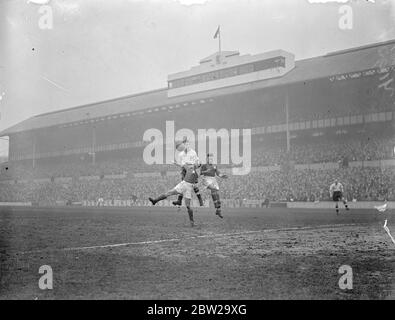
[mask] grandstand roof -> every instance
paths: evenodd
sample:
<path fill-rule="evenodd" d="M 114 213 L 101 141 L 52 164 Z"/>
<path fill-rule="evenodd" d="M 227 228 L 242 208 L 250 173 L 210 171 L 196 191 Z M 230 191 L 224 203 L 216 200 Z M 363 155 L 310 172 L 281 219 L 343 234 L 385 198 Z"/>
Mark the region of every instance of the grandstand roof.
<path fill-rule="evenodd" d="M 250 91 L 264 88 L 329 77 L 341 74 L 360 71 L 379 67 L 384 67 L 395 64 L 395 59 L 384 59 L 383 65 L 378 64 L 383 58 L 381 49 L 390 49 L 395 46 L 395 40 L 329 53 L 322 56 L 296 61 L 294 69 L 284 76 L 235 86 L 171 98 L 167 98 L 167 88 L 126 96 L 104 101 L 34 116 L 11 127 L 1 132 L 0 136 L 8 135 L 19 132 L 64 124 L 72 122 L 85 120 L 128 112 L 133 112 L 163 106 L 169 106 L 175 104 L 191 101 L 195 101 L 212 98 L 219 96 Z"/>

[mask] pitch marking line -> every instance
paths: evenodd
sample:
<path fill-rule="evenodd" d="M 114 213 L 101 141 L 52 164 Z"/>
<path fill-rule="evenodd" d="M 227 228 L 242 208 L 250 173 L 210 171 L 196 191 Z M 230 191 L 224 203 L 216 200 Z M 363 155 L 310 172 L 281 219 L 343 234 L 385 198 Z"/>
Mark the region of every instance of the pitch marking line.
<path fill-rule="evenodd" d="M 331 228 L 348 227 L 362 225 L 360 224 L 353 223 L 351 224 L 344 224 L 322 225 L 317 226 L 295 227 L 284 228 L 268 229 L 250 231 L 236 232 L 232 233 L 214 234 L 209 234 L 193 236 L 181 238 L 173 238 L 158 240 L 152 240 L 136 242 L 132 242 L 113 244 L 92 246 L 76 247 L 53 249 L 48 249 L 36 250 L 20 252 L 18 254 L 40 253 L 44 252 L 63 251 L 77 251 L 88 250 L 101 249 L 123 247 L 129 246 L 146 245 L 162 243 L 178 242 L 187 240 L 209 238 L 216 238 L 238 236 L 250 234 L 278 232 L 301 230 L 309 230 Z"/>
<path fill-rule="evenodd" d="M 394 244 L 395 244 L 395 240 L 391 234 L 389 228 L 387 226 L 387 219 L 386 219 L 383 227 L 391 239 Z"/>

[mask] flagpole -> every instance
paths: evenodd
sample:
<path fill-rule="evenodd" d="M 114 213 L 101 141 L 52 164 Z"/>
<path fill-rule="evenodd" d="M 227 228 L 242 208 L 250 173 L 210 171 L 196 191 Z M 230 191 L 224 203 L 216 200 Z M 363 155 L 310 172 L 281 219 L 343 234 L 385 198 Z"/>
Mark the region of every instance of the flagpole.
<path fill-rule="evenodd" d="M 220 25 L 219 28 L 219 53 L 221 56 L 221 34 Z"/>

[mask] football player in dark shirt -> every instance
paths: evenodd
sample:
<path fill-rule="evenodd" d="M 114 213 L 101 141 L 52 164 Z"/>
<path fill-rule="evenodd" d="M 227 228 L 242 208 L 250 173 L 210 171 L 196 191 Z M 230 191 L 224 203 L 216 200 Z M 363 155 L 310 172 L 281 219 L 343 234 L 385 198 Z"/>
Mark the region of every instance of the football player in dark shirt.
<path fill-rule="evenodd" d="M 221 211 L 221 203 L 219 193 L 219 186 L 215 176 L 226 179 L 227 175 L 220 173 L 217 166 L 213 162 L 213 154 L 207 154 L 206 164 L 202 164 L 200 173 L 203 178 L 203 184 L 206 188 L 210 190 L 214 205 L 216 209 L 216 215 L 223 219 Z"/>
<path fill-rule="evenodd" d="M 193 211 L 191 207 L 191 201 L 194 184 L 198 176 L 195 165 L 184 165 L 186 172 L 184 178 L 177 186 L 165 193 L 154 199 L 150 197 L 149 200 L 154 206 L 158 202 L 167 198 L 173 195 L 177 195 L 182 194 L 185 199 L 185 203 L 189 217 L 192 228 L 194 225 Z"/>

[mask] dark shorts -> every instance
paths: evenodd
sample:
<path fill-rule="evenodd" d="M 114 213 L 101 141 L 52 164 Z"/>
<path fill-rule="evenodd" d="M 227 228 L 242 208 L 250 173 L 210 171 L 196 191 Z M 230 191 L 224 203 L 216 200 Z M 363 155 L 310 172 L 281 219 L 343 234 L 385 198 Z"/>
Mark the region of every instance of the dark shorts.
<path fill-rule="evenodd" d="M 333 194 L 333 201 L 337 201 L 335 202 L 342 200 L 343 196 L 341 191 L 335 191 Z"/>
<path fill-rule="evenodd" d="M 184 168 L 182 168 L 181 173 L 181 180 L 184 180 L 186 173 L 186 169 Z"/>

